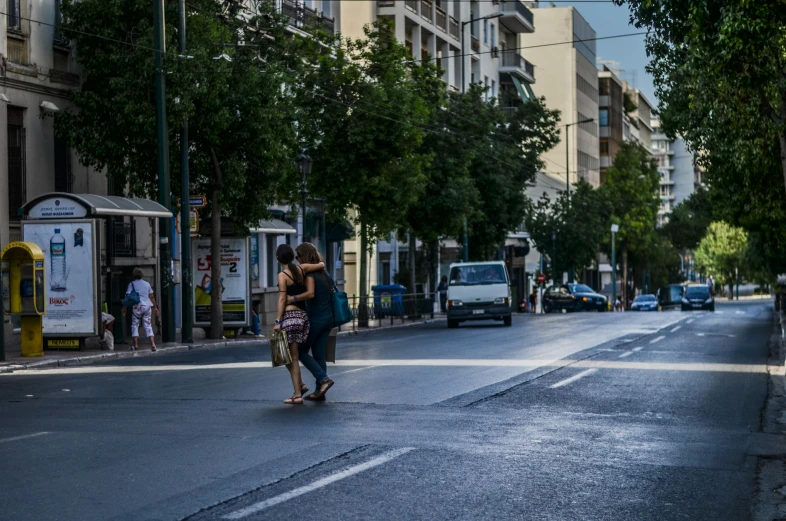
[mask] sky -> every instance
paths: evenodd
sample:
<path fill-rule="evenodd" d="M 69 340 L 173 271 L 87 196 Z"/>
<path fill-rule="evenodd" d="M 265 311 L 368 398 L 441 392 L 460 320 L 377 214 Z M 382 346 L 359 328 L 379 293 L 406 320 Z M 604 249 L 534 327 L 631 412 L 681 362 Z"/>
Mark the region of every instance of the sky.
<path fill-rule="evenodd" d="M 645 68 L 649 61 L 645 52 L 644 35 L 596 41 L 598 59 L 618 61 L 622 70 L 621 79 L 627 81 L 635 87 L 641 90 L 651 103 L 657 106 L 652 76 L 645 72 Z M 644 31 L 629 24 L 629 9 L 627 5 L 617 6 L 610 1 L 606 2 L 599 1 L 589 2 L 580 0 L 555 2 L 556 7 L 574 6 L 594 29 L 598 38 L 602 37 Z M 539 8 L 548 8 L 550 2 L 541 0 Z"/>

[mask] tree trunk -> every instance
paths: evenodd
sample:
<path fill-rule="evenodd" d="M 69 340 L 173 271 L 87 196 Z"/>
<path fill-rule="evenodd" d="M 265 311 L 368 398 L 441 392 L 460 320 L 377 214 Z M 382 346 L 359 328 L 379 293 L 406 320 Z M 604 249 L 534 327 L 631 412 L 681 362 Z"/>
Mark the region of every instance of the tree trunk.
<path fill-rule="evenodd" d="M 626 246 L 623 246 L 622 250 L 623 270 L 623 277 L 621 295 L 621 302 L 624 310 L 626 308 L 628 288 L 628 251 Z"/>
<path fill-rule="evenodd" d="M 360 290 L 358 313 L 358 326 L 363 327 L 367 327 L 369 322 L 368 303 L 368 280 L 367 276 L 368 268 L 368 264 L 367 251 L 368 247 L 367 226 L 365 222 L 363 213 L 361 210 L 360 243 L 360 251 L 358 252 L 360 256 Z"/>
<path fill-rule="evenodd" d="M 779 133 L 780 152 L 784 179 L 784 185 L 786 189 L 786 130 L 782 129 Z"/>
<path fill-rule="evenodd" d="M 408 257 L 409 271 L 409 292 L 415 295 L 416 291 L 416 238 L 413 232 L 408 233 L 409 243 Z"/>
<path fill-rule="evenodd" d="M 222 295 L 223 291 L 221 277 L 221 215 L 222 211 L 220 198 L 223 185 L 223 176 L 221 168 L 212 146 L 210 151 L 215 177 L 214 187 L 211 196 L 211 279 L 211 325 L 210 338 L 220 340 L 223 336 L 223 318 Z"/>

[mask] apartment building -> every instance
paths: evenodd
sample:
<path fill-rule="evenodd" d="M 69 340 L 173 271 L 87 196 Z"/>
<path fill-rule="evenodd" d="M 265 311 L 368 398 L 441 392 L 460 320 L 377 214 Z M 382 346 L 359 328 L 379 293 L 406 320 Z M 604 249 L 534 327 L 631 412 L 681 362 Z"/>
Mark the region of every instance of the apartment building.
<path fill-rule="evenodd" d="M 569 183 L 573 184 L 582 178 L 594 186 L 600 185 L 599 129 L 598 124 L 599 112 L 598 73 L 596 68 L 595 31 L 574 7 L 544 8 L 533 9 L 535 23 L 538 29 L 537 35 L 523 33 L 521 40 L 524 52 L 537 69 L 537 94 L 545 96 L 548 108 L 560 110 L 562 117 L 562 142 L 544 155 L 545 173 L 550 179 L 539 177 L 538 194 L 533 194 L 537 199 L 543 191 L 553 191 L 552 185 L 565 186 L 567 166 Z M 589 119 L 594 121 L 570 126 L 565 137 L 565 125 Z M 566 166 L 566 136 L 569 147 Z"/>
<path fill-rule="evenodd" d="M 605 172 L 612 164 L 624 140 L 624 125 L 626 116 L 625 105 L 625 84 L 605 64 L 598 72 L 599 106 L 599 115 L 598 119 L 599 127 L 600 182 L 600 184 L 605 184 Z"/>
<path fill-rule="evenodd" d="M 689 150 L 685 141 L 679 137 L 671 141 L 660 129 L 660 123 L 657 119 L 653 119 L 651 125 L 654 130 L 652 137 L 652 149 L 653 155 L 658 163 L 658 170 L 661 176 L 659 189 L 659 193 L 661 202 L 658 213 L 658 225 L 660 226 L 668 222 L 669 215 L 675 206 L 679 204 L 703 186 L 703 172 L 697 163 L 697 156 Z"/>
<path fill-rule="evenodd" d="M 415 59 L 437 59 L 444 72 L 443 80 L 448 88 L 459 93 L 472 84 L 479 84 L 487 88 L 486 96 L 489 101 L 496 100 L 505 107 L 511 107 L 534 96 L 531 85 L 535 83 L 535 66 L 522 54 L 520 36 L 534 32 L 534 15 L 527 3 L 516 0 L 473 1 L 459 0 L 382 0 L 364 2 L 344 0 L 334 12 L 337 29 L 345 36 L 362 37 L 364 26 L 380 19 L 389 20 L 393 25 L 397 39 L 405 44 Z M 392 234 L 389 240 L 377 243 L 369 262 L 369 286 L 394 283 L 397 273 L 405 271 L 409 245 L 398 241 Z M 359 293 L 359 240 L 350 240 L 345 243 L 344 260 L 346 290 L 350 295 Z M 443 258 L 443 266 L 458 256 L 458 243 L 449 239 L 442 249 L 449 255 Z"/>

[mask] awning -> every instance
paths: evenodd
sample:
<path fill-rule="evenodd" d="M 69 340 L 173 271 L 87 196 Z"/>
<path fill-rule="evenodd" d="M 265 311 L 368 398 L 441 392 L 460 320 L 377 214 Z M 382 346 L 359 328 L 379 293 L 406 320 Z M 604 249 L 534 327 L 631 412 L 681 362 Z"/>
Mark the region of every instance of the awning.
<path fill-rule="evenodd" d="M 531 101 L 536 99 L 535 95 L 531 88 L 530 84 L 527 82 L 522 83 L 515 75 L 511 75 L 511 78 L 523 102 Z"/>
<path fill-rule="evenodd" d="M 51 192 L 37 197 L 26 203 L 20 210 L 22 215 L 35 219 L 61 219 L 87 217 L 105 217 L 122 216 L 164 218 L 173 218 L 172 212 L 156 202 L 148 199 L 130 198 L 115 196 L 104 196 L 93 194 L 78 194 Z"/>
<path fill-rule="evenodd" d="M 249 229 L 251 233 L 262 233 L 283 235 L 288 234 L 296 234 L 297 230 L 285 222 L 279 219 L 273 219 L 269 220 L 260 220 L 257 227 Z"/>

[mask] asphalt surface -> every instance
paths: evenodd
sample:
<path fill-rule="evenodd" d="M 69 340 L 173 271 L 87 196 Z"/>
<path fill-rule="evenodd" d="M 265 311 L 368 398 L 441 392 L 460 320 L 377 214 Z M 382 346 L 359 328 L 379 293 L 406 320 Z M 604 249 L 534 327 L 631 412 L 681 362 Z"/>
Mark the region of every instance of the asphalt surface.
<path fill-rule="evenodd" d="M 480 323 L 450 330 L 441 322 L 338 339 L 338 365 L 328 367 L 335 384 L 325 403 L 287 406 L 280 401 L 292 393 L 286 369 L 270 367 L 266 345 L 127 359 L 91 366 L 0 374 L 0 520 L 219 520 L 223 519 L 446 520 L 512 519 L 541 520 L 750 520 L 758 456 L 774 441 L 759 431 L 767 389 L 766 361 L 772 324 L 772 302 L 718 303 L 718 312 L 592 313 L 515 316 L 512 328 Z"/>

